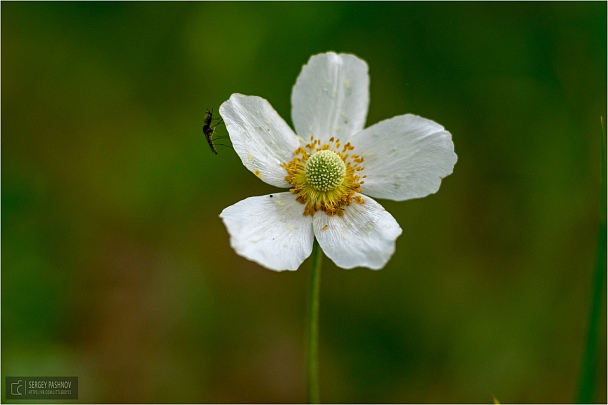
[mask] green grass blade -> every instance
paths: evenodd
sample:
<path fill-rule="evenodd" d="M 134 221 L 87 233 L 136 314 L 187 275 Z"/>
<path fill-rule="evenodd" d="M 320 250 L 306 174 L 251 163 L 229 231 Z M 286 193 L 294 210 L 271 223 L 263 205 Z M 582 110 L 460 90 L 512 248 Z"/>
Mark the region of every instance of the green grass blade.
<path fill-rule="evenodd" d="M 606 268 L 606 231 L 606 191 L 606 139 L 603 121 L 601 118 L 601 143 L 602 147 L 601 156 L 601 211 L 600 215 L 598 240 L 592 288 L 592 297 L 588 325 L 587 337 L 582 362 L 582 366 L 577 397 L 577 403 L 592 403 L 596 379 L 598 331 L 602 307 L 602 297 L 605 284 Z"/>

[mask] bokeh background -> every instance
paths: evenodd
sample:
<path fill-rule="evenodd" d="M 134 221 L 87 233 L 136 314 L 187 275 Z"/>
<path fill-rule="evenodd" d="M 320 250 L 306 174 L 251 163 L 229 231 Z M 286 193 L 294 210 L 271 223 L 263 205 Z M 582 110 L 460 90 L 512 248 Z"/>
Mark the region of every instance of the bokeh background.
<path fill-rule="evenodd" d="M 205 108 L 217 108 L 235 92 L 265 97 L 290 124 L 290 92 L 298 74 L 311 55 L 330 50 L 357 54 L 370 65 L 371 99 L 367 124 L 410 112 L 438 121 L 451 131 L 459 161 L 436 195 L 405 202 L 380 201 L 404 228 L 395 255 L 382 271 L 339 269 L 326 259 L 322 276 L 320 340 L 321 395 L 324 402 L 467 402 L 492 403 L 492 394 L 502 402 L 571 402 L 575 395 L 587 325 L 600 205 L 600 116 L 606 116 L 606 3 L 197 3 L 2 3 L 2 376 L 79 376 L 79 402 L 304 402 L 305 316 L 310 264 L 307 260 L 297 272 L 273 273 L 235 254 L 218 213 L 245 197 L 276 192 L 245 169 L 231 148 L 220 148 L 217 157 L 210 152 L 201 131 Z M 600 328 L 596 402 L 606 402 L 606 315 L 603 309 Z"/>

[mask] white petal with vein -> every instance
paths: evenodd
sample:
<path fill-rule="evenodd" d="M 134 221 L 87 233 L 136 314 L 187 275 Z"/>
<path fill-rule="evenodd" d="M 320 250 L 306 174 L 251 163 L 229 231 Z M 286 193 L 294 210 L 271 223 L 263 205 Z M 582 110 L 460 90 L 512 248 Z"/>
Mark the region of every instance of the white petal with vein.
<path fill-rule="evenodd" d="M 292 91 L 292 118 L 297 134 L 308 141 L 311 135 L 325 143 L 333 136 L 340 138 L 343 144 L 347 142 L 349 137 L 364 128 L 369 104 L 369 80 L 367 63 L 353 55 L 328 53 L 312 56 L 301 72 Z"/>
<path fill-rule="evenodd" d="M 311 224 L 313 218 L 303 215 L 303 205 L 296 201 L 294 195 L 288 192 L 262 196 L 250 197 L 224 209 L 220 215 L 226 226 L 230 235 L 230 243 L 237 253 L 269 269 L 277 271 L 290 270 L 297 270 L 303 261 L 311 254 L 314 237 Z"/>
<path fill-rule="evenodd" d="M 292 130 L 265 99 L 254 96 L 247 96 L 240 94 L 233 94 L 228 101 L 224 102 L 220 107 L 220 113 L 223 118 L 234 148 L 245 166 L 249 170 L 266 183 L 279 187 L 286 188 L 291 186 L 284 180 L 288 172 L 279 165 L 293 160 L 293 153 L 301 144 Z"/>
<path fill-rule="evenodd" d="M 361 187 L 363 193 L 374 197 L 390 199 L 399 201 L 423 197 L 436 192 L 439 188 L 442 179 L 452 173 L 457 158 L 451 136 L 442 126 L 433 121 L 418 116 L 407 114 L 382 121 L 354 135 L 350 141 L 355 147 L 354 152 L 364 157 L 364 172 L 367 177 Z"/>
<path fill-rule="evenodd" d="M 322 212 L 316 213 L 313 218 L 313 226 L 315 235 L 323 251 L 337 266 L 347 269 L 358 267 L 367 267 L 375 270 L 383 268 L 395 251 L 396 238 L 402 233 L 402 229 L 391 214 L 370 197 L 364 196 L 365 204 L 354 202 L 345 208 L 344 216 L 329 216 Z"/>

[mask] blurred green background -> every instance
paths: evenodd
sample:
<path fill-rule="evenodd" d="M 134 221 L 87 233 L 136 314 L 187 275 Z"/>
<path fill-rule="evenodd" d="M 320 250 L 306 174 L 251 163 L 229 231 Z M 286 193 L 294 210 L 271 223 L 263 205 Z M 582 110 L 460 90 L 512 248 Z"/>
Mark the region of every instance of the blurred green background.
<path fill-rule="evenodd" d="M 234 92 L 265 97 L 290 124 L 290 91 L 309 56 L 330 50 L 357 54 L 370 65 L 371 101 L 367 125 L 408 112 L 435 120 L 451 131 L 459 161 L 436 195 L 405 202 L 380 201 L 404 229 L 393 258 L 382 271 L 342 270 L 326 259 L 322 275 L 320 342 L 321 397 L 324 402 L 492 402 L 492 394 L 502 402 L 569 402 L 574 400 L 587 325 L 600 203 L 600 116 L 606 116 L 606 3 L 10 3 L 2 2 L 2 379 L 6 376 L 79 376 L 79 402 L 304 402 L 304 339 L 309 260 L 297 272 L 273 273 L 235 254 L 218 213 L 245 197 L 276 192 L 245 169 L 232 149 L 220 148 L 218 157 L 211 153 L 201 131 L 205 108 L 216 108 Z M 606 310 L 602 310 L 596 402 L 606 402 Z"/>

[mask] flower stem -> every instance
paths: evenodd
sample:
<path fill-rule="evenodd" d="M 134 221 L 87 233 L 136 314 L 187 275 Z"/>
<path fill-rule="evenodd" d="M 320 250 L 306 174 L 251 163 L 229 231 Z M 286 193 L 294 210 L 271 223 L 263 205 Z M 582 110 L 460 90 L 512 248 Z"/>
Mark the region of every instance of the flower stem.
<path fill-rule="evenodd" d="M 598 240 L 596 256 L 595 268 L 592 285 L 592 294 L 587 335 L 577 396 L 577 403 L 592 403 L 596 379 L 596 373 L 598 357 L 597 350 L 598 337 L 601 309 L 606 305 L 602 305 L 603 287 L 605 286 L 606 264 L 606 191 L 606 144 L 604 124 L 601 121 L 602 126 L 601 177 L 601 205 Z"/>
<path fill-rule="evenodd" d="M 320 275 L 323 256 L 317 240 L 314 241 L 312 256 L 312 267 L 310 288 L 309 295 L 308 321 L 307 336 L 307 355 L 306 364 L 307 382 L 306 386 L 307 398 L 307 403 L 316 404 L 320 402 L 319 397 L 318 351 L 318 329 L 319 307 Z"/>

